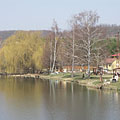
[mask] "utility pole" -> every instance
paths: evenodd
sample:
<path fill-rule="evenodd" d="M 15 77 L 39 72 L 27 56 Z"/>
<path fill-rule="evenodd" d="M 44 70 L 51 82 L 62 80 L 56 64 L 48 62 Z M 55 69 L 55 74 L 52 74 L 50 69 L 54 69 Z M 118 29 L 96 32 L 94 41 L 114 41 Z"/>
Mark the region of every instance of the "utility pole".
<path fill-rule="evenodd" d="M 117 58 L 117 66 L 115 67 L 119 67 L 120 63 L 119 65 L 119 51 L 120 53 L 119 48 L 119 31 L 116 35 L 116 46 Z"/>
<path fill-rule="evenodd" d="M 119 52 L 119 31 L 116 35 L 116 50 L 118 54 Z"/>
<path fill-rule="evenodd" d="M 118 34 L 118 38 L 117 36 L 118 45 L 117 43 L 118 47 L 117 45 L 118 49 L 118 53 L 119 51 L 119 31 Z"/>
<path fill-rule="evenodd" d="M 73 33 L 72 46 L 72 53 L 73 51 L 72 56 L 72 72 L 71 76 L 73 79 L 74 75 L 74 59 L 75 47 L 75 25 L 73 25 Z"/>
<path fill-rule="evenodd" d="M 1 48 L 2 40 L 1 35 L 0 37 L 0 46 Z"/>

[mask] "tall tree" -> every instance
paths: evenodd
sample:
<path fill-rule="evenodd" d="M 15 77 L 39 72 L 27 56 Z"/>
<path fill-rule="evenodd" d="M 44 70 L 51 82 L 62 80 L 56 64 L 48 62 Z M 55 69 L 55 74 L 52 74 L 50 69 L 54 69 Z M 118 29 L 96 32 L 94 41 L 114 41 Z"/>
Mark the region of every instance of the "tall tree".
<path fill-rule="evenodd" d="M 57 34 L 58 36 L 58 26 L 56 21 L 54 19 L 53 23 L 52 30 L 54 34 L 54 40 L 53 53 L 53 59 L 52 56 L 52 48 L 51 49 L 51 55 L 52 65 L 51 72 L 54 72 L 56 60 L 57 46 L 58 38 Z M 51 42 L 51 48 L 52 46 L 52 44 Z"/>
<path fill-rule="evenodd" d="M 71 69 L 72 73 L 71 71 L 71 77 L 74 77 L 74 67 L 76 63 L 76 48 L 75 43 L 76 45 L 75 31 L 76 28 L 74 23 L 72 20 L 70 24 L 71 24 L 71 29 L 72 27 L 71 31 L 64 31 L 64 57 L 65 55 L 64 59 L 65 58 L 67 63 L 65 64 L 71 65 Z"/>
<path fill-rule="evenodd" d="M 80 57 L 84 59 L 85 59 L 86 63 L 88 67 L 87 74 L 88 72 L 88 78 L 90 75 L 90 66 L 93 60 L 94 56 L 96 52 L 99 48 L 95 46 L 101 41 L 104 40 L 102 35 L 103 31 L 102 32 L 101 27 L 98 26 L 98 23 L 99 17 L 96 12 L 90 11 L 85 11 L 83 12 L 82 12 L 74 16 L 74 20 L 76 24 L 77 28 L 77 32 L 75 32 L 75 35 L 78 36 L 78 41 L 77 39 L 78 43 L 76 45 L 80 50 L 83 54 L 84 55 Z M 101 46 L 100 47 L 101 49 Z"/>

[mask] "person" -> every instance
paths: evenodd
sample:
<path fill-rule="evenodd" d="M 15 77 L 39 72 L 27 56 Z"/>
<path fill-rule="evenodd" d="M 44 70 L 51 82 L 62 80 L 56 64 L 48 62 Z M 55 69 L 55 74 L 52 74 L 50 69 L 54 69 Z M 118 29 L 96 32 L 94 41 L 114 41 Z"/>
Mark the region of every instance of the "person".
<path fill-rule="evenodd" d="M 100 71 L 100 81 L 103 82 L 102 75 L 103 75 L 103 71 Z"/>
<path fill-rule="evenodd" d="M 83 72 L 82 78 L 84 79 L 85 76 Z"/>
<path fill-rule="evenodd" d="M 115 74 L 113 74 L 113 77 L 112 82 L 116 82 L 115 76 L 117 75 Z"/>
<path fill-rule="evenodd" d="M 112 82 L 117 82 L 118 80 L 118 74 L 114 74 L 113 77 Z"/>
<path fill-rule="evenodd" d="M 118 74 L 115 74 L 116 83 L 118 80 Z"/>

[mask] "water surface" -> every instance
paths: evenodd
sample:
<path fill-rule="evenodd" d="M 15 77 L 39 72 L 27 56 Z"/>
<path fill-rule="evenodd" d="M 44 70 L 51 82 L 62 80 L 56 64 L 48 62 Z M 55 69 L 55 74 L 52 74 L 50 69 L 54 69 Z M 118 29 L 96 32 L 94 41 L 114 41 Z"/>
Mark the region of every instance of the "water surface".
<path fill-rule="evenodd" d="M 34 79 L 8 78 L 0 78 L 0 120 L 119 120 L 120 118 L 120 94 L 116 92 L 109 91 L 91 90 L 81 86 L 77 84 L 71 83 L 61 82 L 55 81 Z"/>

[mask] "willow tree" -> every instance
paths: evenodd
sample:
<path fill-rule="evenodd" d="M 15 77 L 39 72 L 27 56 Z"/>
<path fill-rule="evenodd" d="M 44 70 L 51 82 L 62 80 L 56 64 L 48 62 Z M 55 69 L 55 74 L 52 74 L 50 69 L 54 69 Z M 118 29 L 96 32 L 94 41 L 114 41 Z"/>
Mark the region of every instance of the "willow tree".
<path fill-rule="evenodd" d="M 20 31 L 15 34 L 7 39 L 4 44 L 0 51 L 0 69 L 3 71 L 10 73 L 19 73 L 28 72 L 30 68 L 32 71 L 37 70 L 41 70 L 43 66 L 43 52 L 45 44 L 45 40 L 42 38 L 41 37 L 40 32 L 30 32 Z"/>

